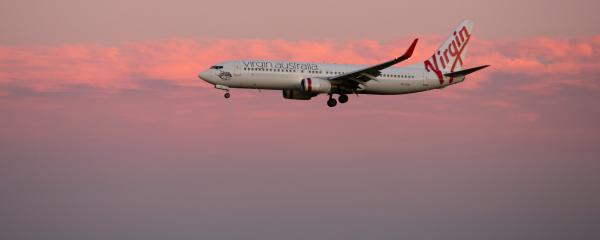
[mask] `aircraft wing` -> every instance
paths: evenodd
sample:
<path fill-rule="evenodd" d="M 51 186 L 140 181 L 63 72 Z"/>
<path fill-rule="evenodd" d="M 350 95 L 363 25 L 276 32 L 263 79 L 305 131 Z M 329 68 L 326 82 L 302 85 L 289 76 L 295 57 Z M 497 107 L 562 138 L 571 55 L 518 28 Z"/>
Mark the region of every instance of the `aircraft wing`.
<path fill-rule="evenodd" d="M 334 84 L 342 86 L 348 90 L 353 91 L 365 83 L 371 80 L 375 80 L 381 74 L 381 70 L 388 68 L 394 65 L 410 58 L 412 55 L 419 39 L 415 39 L 411 45 L 405 53 L 401 56 L 392 60 L 376 65 L 365 68 L 352 72 L 328 78 Z"/>

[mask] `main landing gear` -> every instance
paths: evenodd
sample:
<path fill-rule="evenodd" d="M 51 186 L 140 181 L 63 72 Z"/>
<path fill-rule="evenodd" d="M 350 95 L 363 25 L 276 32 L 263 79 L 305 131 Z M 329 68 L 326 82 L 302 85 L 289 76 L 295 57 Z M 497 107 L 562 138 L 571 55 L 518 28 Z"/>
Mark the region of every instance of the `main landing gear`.
<path fill-rule="evenodd" d="M 330 107 L 335 107 L 337 104 L 337 100 L 331 97 L 331 94 L 330 97 L 327 102 L 327 105 Z"/>
<path fill-rule="evenodd" d="M 337 100 L 333 98 L 332 94 L 329 94 L 329 98 L 327 102 L 327 105 L 330 107 L 334 107 L 337 105 L 338 101 L 343 104 L 347 102 L 348 102 L 349 98 L 346 94 L 340 94 L 340 95 Z"/>
<path fill-rule="evenodd" d="M 347 102 L 348 102 L 349 98 L 347 95 L 343 94 L 341 94 L 338 99 L 339 102 L 343 104 Z"/>
<path fill-rule="evenodd" d="M 231 95 L 228 91 L 224 94 L 224 98 L 228 99 L 232 96 Z"/>

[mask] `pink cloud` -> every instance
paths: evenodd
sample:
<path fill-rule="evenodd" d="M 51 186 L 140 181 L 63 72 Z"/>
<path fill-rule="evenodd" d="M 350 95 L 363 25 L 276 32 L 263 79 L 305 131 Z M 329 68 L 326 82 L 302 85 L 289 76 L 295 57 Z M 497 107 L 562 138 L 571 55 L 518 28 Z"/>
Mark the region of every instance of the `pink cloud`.
<path fill-rule="evenodd" d="M 158 79 L 171 81 L 178 85 L 191 86 L 208 86 L 196 78 L 197 72 L 216 62 L 232 59 L 258 58 L 263 59 L 287 59 L 301 61 L 371 64 L 386 60 L 402 53 L 410 40 L 406 39 L 383 43 L 367 39 L 363 40 L 350 40 L 342 42 L 326 41 L 246 40 L 195 41 L 186 39 L 174 39 L 170 40 L 126 43 L 118 46 L 108 46 L 96 44 L 68 44 L 50 47 L 20 47 L 0 46 L 0 84 L 20 84 L 29 86 L 40 91 L 49 91 L 71 85 L 81 85 L 116 91 L 123 89 L 136 88 L 137 81 L 143 79 Z M 492 68 L 487 69 L 460 85 L 466 90 L 479 88 L 494 73 L 521 74 L 532 77 L 518 89 L 539 93 L 550 93 L 564 85 L 596 89 L 600 89 L 600 84 L 592 77 L 580 77 L 600 69 L 598 49 L 600 36 L 557 39 L 542 37 L 512 40 L 497 40 L 475 39 L 469 51 L 468 66 L 491 64 Z M 414 57 L 407 64 L 416 63 L 428 57 L 437 47 L 442 37 L 430 36 L 422 40 Z"/>
<path fill-rule="evenodd" d="M 183 136 L 211 136 L 216 139 L 224 138 L 221 131 L 245 132 L 252 136 L 259 128 L 261 133 L 284 138 L 279 131 L 291 129 L 285 136 L 294 136 L 287 140 L 308 139 L 316 147 L 328 146 L 330 139 L 351 138 L 358 132 L 366 138 L 385 145 L 377 145 L 380 149 L 394 151 L 396 138 L 424 138 L 415 147 L 431 145 L 431 140 L 421 136 L 441 136 L 451 142 L 457 137 L 468 137 L 485 139 L 489 136 L 506 137 L 508 142 L 515 137 L 527 137 L 535 141 L 549 135 L 555 139 L 590 125 L 576 112 L 569 115 L 561 112 L 579 108 L 594 99 L 583 91 L 561 95 L 567 101 L 557 97 L 545 98 L 533 94 L 555 94 L 566 87 L 598 91 L 595 77 L 598 69 L 598 37 L 582 37 L 565 40 L 541 39 L 497 40 L 474 39 L 466 62 L 470 67 L 490 63 L 492 67 L 475 74 L 460 85 L 442 90 L 404 96 L 352 96 L 351 103 L 332 109 L 325 106 L 325 96 L 319 96 L 314 101 L 304 102 L 283 100 L 280 93 L 266 91 L 261 94 L 246 90 L 234 91 L 234 98 L 225 102 L 218 90 L 197 88 L 210 86 L 196 78 L 197 72 L 217 62 L 230 59 L 262 58 L 371 64 L 386 60 L 403 52 L 411 39 L 404 39 L 382 43 L 370 40 L 328 41 L 244 40 L 195 41 L 183 39 L 127 43 L 117 46 L 108 46 L 96 44 L 77 44 L 48 47 L 0 47 L 0 110 L 6 116 L 14 116 L 0 120 L 0 137 L 12 137 L 19 134 L 28 138 L 45 138 L 50 140 L 64 129 L 71 129 L 72 125 L 91 123 L 104 119 L 109 124 L 94 134 L 101 135 L 108 134 L 117 139 L 123 136 L 114 129 L 161 129 L 168 134 Z M 11 86 L 26 86 L 41 92 L 67 89 L 69 85 L 82 86 L 103 90 L 79 95 L 42 94 L 29 98 L 13 93 Z M 435 36 L 422 39 L 413 59 L 407 64 L 419 62 L 437 48 L 441 38 Z M 131 96 L 127 90 L 148 88 L 142 80 L 159 79 L 184 87 L 151 91 L 137 91 Z M 315 128 L 328 137 L 313 139 Z M 87 136 L 93 127 L 81 126 L 82 135 Z M 56 123 L 65 123 L 62 128 L 55 128 Z M 48 121 L 43 117 L 56 118 L 60 120 Z"/>
<path fill-rule="evenodd" d="M 477 44 L 474 44 L 471 58 L 467 62 L 492 64 L 492 68 L 482 73 L 484 77 L 480 79 L 485 82 L 491 73 L 518 74 L 528 76 L 528 81 L 516 88 L 538 94 L 546 94 L 553 93 L 565 86 L 582 87 L 600 91 L 600 84 L 594 77 L 600 68 L 600 55 L 598 51 L 600 45 L 597 40 L 598 36 L 591 37 L 578 37 L 570 39 L 557 39 L 542 37 L 528 39 L 508 40 L 478 40 Z M 478 81 L 473 82 L 479 85 Z"/>

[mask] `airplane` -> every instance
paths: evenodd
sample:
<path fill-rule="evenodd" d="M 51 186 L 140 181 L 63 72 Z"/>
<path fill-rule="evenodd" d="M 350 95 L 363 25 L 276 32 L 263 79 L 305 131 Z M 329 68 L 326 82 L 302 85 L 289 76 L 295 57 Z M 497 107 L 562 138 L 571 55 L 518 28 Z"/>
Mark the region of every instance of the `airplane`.
<path fill-rule="evenodd" d="M 350 94 L 399 95 L 444 88 L 465 81 L 465 76 L 490 66 L 486 65 L 467 69 L 462 69 L 472 34 L 473 22 L 466 19 L 453 31 L 447 39 L 431 57 L 423 62 L 399 68 L 391 67 L 410 58 L 415 49 L 419 39 L 415 39 L 403 55 L 386 62 L 371 66 L 342 64 L 327 64 L 304 62 L 261 60 L 250 60 L 228 61 L 217 64 L 199 73 L 199 78 L 213 85 L 217 89 L 224 90 L 226 99 L 231 97 L 229 90 L 233 88 L 252 89 L 281 90 L 285 99 L 308 100 L 320 94 L 328 94 L 327 106 L 331 107 L 348 102 Z M 339 95 L 336 101 L 332 94 Z"/>

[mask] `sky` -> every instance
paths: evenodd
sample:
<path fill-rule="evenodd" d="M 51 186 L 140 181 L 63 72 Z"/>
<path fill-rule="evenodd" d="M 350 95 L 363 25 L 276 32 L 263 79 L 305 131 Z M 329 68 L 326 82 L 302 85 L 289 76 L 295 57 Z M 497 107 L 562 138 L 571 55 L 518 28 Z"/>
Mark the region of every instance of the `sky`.
<path fill-rule="evenodd" d="M 0 239 L 427 239 L 600 239 L 600 149 L 600 107 L 600 33 L 597 1 L 364 1 L 227 1 L 150 1 L 0 0 Z M 249 58 L 342 63 L 375 64 L 401 55 L 414 37 L 421 38 L 414 55 L 406 64 L 421 62 L 428 57 L 463 18 L 475 21 L 474 34 L 465 63 L 469 68 L 490 63 L 491 67 L 471 75 L 462 83 L 444 89 L 399 96 L 351 95 L 349 103 L 328 108 L 322 95 L 310 101 L 285 100 L 278 91 L 232 90 L 232 99 L 224 100 L 220 91 L 196 78 L 198 72 L 222 60 Z"/>

